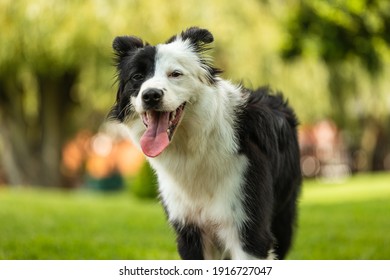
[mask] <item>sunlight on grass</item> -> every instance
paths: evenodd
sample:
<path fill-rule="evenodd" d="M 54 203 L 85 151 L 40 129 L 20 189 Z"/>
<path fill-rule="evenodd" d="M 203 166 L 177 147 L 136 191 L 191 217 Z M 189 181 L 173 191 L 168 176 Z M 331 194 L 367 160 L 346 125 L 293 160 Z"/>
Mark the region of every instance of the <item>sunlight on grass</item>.
<path fill-rule="evenodd" d="M 173 230 L 168 226 L 162 206 L 157 201 L 139 200 L 125 193 L 109 194 L 82 192 L 41 191 L 34 189 L 20 189 L 0 188 L 0 259 L 178 259 Z M 387 233 L 390 229 L 390 174 L 383 174 L 361 175 L 349 179 L 344 182 L 335 184 L 312 181 L 305 182 L 299 205 L 299 220 L 294 244 L 288 259 L 390 259 L 390 238 Z"/>
<path fill-rule="evenodd" d="M 373 175 L 371 174 L 358 175 L 360 176 L 349 178 L 342 182 L 338 183 L 333 183 L 310 180 L 305 182 L 304 184 L 301 201 L 306 204 L 331 203 L 342 202 L 365 201 L 375 199 L 385 198 L 390 199 L 390 178 L 389 174 L 383 173 Z"/>
<path fill-rule="evenodd" d="M 5 259 L 160 259 L 173 259 L 177 257 L 173 233 L 166 223 L 162 207 L 156 202 L 138 200 L 123 194 L 100 195 L 95 193 L 69 193 L 34 191 L 12 191 L 0 192 L 0 224 L 0 258 Z"/>
<path fill-rule="evenodd" d="M 305 182 L 299 208 L 299 220 L 296 241 L 289 257 L 291 259 L 390 259 L 390 237 L 386 234 L 390 229 L 390 221 L 388 213 L 390 213 L 390 174 L 370 174 L 349 178 L 345 182 L 334 184 L 315 181 Z"/>

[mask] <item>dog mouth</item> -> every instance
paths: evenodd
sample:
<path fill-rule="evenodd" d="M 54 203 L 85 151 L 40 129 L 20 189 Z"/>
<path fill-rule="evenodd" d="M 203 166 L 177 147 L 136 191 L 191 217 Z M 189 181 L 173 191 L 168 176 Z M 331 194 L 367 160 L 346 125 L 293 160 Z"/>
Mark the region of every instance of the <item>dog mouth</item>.
<path fill-rule="evenodd" d="M 141 114 L 142 120 L 146 128 L 146 130 L 142 136 L 140 141 L 141 147 L 145 155 L 149 157 L 156 157 L 164 151 L 167 147 L 172 139 L 176 129 L 181 121 L 186 103 L 184 102 L 175 110 L 170 112 L 162 111 L 149 110 Z"/>

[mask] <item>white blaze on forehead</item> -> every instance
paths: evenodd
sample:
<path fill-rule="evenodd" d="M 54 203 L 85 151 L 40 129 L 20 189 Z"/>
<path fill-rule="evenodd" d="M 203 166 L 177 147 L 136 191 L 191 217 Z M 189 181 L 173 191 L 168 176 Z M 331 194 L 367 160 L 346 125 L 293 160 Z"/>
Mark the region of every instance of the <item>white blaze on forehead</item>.
<path fill-rule="evenodd" d="M 161 44 L 156 46 L 157 49 L 155 65 L 155 75 L 165 74 L 170 71 L 176 70 L 180 70 L 187 74 L 199 75 L 202 68 L 200 63 L 200 59 L 193 49 L 189 41 L 177 40 L 173 42 L 168 44 Z"/>
<path fill-rule="evenodd" d="M 142 84 L 140 92 L 135 101 L 135 107 L 137 112 L 140 113 L 144 112 L 142 97 L 142 92 L 149 88 L 157 88 L 163 90 L 164 94 L 161 110 L 166 111 L 174 111 L 183 103 L 195 98 L 194 95 L 199 84 L 207 84 L 207 70 L 202 65 L 201 59 L 194 49 L 191 43 L 187 40 L 184 41 L 180 39 L 167 44 L 161 44 L 156 46 L 155 69 L 152 77 L 151 77 Z M 175 71 L 179 71 L 184 75 L 179 78 L 172 78 L 168 75 Z"/>
<path fill-rule="evenodd" d="M 141 94 L 146 88 L 157 88 L 162 89 L 167 87 L 168 79 L 168 75 L 172 72 L 176 70 L 180 71 L 186 75 L 197 75 L 198 70 L 195 69 L 201 68 L 199 59 L 197 55 L 193 51 L 190 44 L 186 41 L 179 40 L 168 44 L 161 44 L 156 46 L 155 69 L 152 77 L 145 81 L 142 86 L 140 90 Z M 137 104 L 139 108 L 142 106 L 142 101 L 140 97 L 138 101 L 137 99 Z"/>

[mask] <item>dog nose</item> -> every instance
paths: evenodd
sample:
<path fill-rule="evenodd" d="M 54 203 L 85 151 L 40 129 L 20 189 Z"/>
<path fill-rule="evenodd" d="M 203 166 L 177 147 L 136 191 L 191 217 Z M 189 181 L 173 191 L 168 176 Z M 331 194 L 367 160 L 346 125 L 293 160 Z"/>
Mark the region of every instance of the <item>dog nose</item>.
<path fill-rule="evenodd" d="M 161 102 L 163 95 L 163 91 L 159 89 L 155 88 L 151 88 L 144 90 L 142 94 L 142 98 L 144 105 L 149 109 L 157 106 Z"/>

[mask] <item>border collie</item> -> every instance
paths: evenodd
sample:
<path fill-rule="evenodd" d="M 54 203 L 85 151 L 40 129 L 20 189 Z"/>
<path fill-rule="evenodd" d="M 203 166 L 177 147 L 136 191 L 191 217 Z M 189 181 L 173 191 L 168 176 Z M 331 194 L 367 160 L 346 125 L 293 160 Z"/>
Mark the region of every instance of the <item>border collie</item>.
<path fill-rule="evenodd" d="M 300 163 L 296 129 L 297 121 L 294 113 L 280 93 L 273 94 L 267 86 L 253 91 L 220 78 L 221 71 L 213 66 L 211 58 L 207 54 L 214 39 L 209 30 L 191 27 L 161 44 L 153 46 L 134 36 L 116 37 L 113 41 L 119 85 L 115 104 L 108 116 L 125 124 L 129 129 L 132 140 L 142 149 L 158 176 L 160 199 L 166 211 L 168 219 L 177 234 L 178 251 L 182 259 L 283 259 L 290 246 L 295 225 L 296 203 L 301 181 Z"/>

